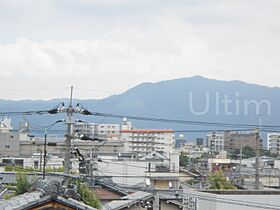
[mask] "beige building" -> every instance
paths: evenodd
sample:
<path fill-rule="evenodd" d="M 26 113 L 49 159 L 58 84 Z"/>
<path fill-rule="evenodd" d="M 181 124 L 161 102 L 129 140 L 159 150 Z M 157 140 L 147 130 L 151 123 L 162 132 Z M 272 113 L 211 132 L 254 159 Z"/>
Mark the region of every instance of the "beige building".
<path fill-rule="evenodd" d="M 235 150 L 239 150 L 242 149 L 246 146 L 248 146 L 253 149 L 256 149 L 257 144 L 256 139 L 257 139 L 256 135 L 257 134 L 253 132 L 239 133 L 241 132 L 231 131 L 226 131 L 225 134 L 225 142 L 224 140 L 225 150 L 232 152 Z M 262 148 L 262 143 L 260 140 L 260 144 L 259 147 Z"/>

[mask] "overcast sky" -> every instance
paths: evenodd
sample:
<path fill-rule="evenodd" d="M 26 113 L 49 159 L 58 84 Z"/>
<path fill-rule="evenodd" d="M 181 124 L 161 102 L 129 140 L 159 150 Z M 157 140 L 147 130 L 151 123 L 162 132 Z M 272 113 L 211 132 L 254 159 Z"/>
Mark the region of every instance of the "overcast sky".
<path fill-rule="evenodd" d="M 0 90 L 0 98 L 11 99 L 46 99 L 69 96 L 69 86 L 74 85 L 76 98 L 99 98 L 122 92 L 142 82 L 152 82 L 196 75 L 225 80 L 239 80 L 271 86 L 280 86 L 280 0 L 144 0 L 19 0 L 0 0 L 0 71 L 1 75 Z"/>

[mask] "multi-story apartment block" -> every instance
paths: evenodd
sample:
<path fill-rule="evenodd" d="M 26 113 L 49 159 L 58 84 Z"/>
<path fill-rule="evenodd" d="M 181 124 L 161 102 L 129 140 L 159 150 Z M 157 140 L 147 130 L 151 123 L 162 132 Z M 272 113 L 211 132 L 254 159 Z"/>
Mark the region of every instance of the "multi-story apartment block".
<path fill-rule="evenodd" d="M 226 131 L 225 134 L 225 147 L 228 152 L 233 152 L 234 150 L 238 150 L 243 149 L 246 145 L 254 150 L 257 148 L 257 133 L 252 131 L 253 132 L 240 133 L 242 132 L 232 131 Z M 262 148 L 262 141 L 260 138 L 259 144 L 259 148 Z"/>
<path fill-rule="evenodd" d="M 121 132 L 122 140 L 124 141 L 125 149 L 126 152 L 136 152 L 139 156 L 143 156 L 153 151 L 156 151 L 168 157 L 169 157 L 170 152 L 171 154 L 175 145 L 174 135 L 174 131 L 172 130 L 161 130 L 141 129 L 135 129 L 131 130 L 122 130 Z"/>
<path fill-rule="evenodd" d="M 79 133 L 90 136 L 95 134 L 96 127 L 97 125 L 93 123 L 78 122 L 73 125 L 73 129 L 74 133 Z"/>
<path fill-rule="evenodd" d="M 267 149 L 270 150 L 271 153 L 276 154 L 280 154 L 280 133 L 268 133 L 267 136 Z"/>
<path fill-rule="evenodd" d="M 106 138 L 109 140 L 119 140 L 120 138 L 120 125 L 118 124 L 98 124 L 97 129 L 97 135 L 101 137 Z"/>
<path fill-rule="evenodd" d="M 84 134 L 90 136 L 97 136 L 100 138 L 102 138 L 110 140 L 119 140 L 120 138 L 120 125 L 118 124 L 102 124 L 88 123 L 80 122 L 75 124 L 74 125 L 74 132 Z"/>
<path fill-rule="evenodd" d="M 168 157 L 173 150 L 175 146 L 175 138 L 174 131 L 172 130 L 147 129 L 133 129 L 131 123 L 124 119 L 123 124 L 122 122 L 121 138 L 124 143 L 126 152 L 134 152 L 138 154 L 138 156 L 143 156 L 153 151 L 156 151 Z"/>
<path fill-rule="evenodd" d="M 224 133 L 221 133 L 213 132 L 208 134 L 207 133 L 206 139 L 207 137 L 207 147 L 211 150 L 209 151 L 217 152 L 224 151 Z"/>

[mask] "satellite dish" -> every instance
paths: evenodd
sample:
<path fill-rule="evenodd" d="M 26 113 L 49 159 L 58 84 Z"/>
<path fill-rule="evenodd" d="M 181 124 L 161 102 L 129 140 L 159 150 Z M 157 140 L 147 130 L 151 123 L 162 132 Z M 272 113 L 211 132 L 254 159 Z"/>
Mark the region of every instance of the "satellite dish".
<path fill-rule="evenodd" d="M 170 180 L 169 182 L 169 188 L 172 188 L 173 186 L 172 182 Z"/>
<path fill-rule="evenodd" d="M 149 178 L 146 178 L 145 181 L 146 185 L 149 186 L 151 185 L 151 182 Z"/>

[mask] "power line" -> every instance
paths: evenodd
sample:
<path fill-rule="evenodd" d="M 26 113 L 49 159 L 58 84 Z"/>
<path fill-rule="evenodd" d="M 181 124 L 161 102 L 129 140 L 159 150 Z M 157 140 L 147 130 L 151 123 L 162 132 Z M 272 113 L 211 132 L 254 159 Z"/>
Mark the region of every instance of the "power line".
<path fill-rule="evenodd" d="M 49 110 L 39 110 L 35 111 L 21 111 L 5 112 L 0 112 L 0 116 L 11 116 L 26 115 L 35 115 L 33 114 L 41 115 L 48 114 Z"/>
<path fill-rule="evenodd" d="M 222 123 L 218 122 L 202 121 L 196 121 L 177 119 L 157 118 L 151 117 L 133 116 L 129 115 L 117 114 L 107 113 L 95 112 L 91 112 L 90 116 L 91 115 L 103 117 L 119 118 L 120 119 L 127 118 L 135 120 L 147 121 L 160 122 L 178 124 L 198 125 L 203 126 L 211 126 L 230 127 L 235 127 L 255 128 L 260 126 L 256 124 L 231 123 Z M 279 128 L 280 130 L 280 126 L 272 125 L 262 125 L 263 128 Z"/>

